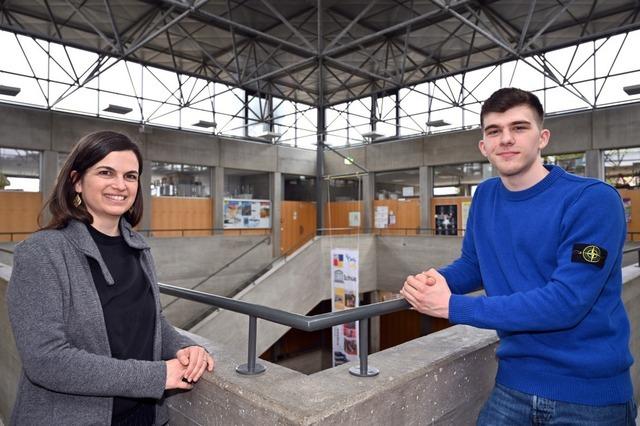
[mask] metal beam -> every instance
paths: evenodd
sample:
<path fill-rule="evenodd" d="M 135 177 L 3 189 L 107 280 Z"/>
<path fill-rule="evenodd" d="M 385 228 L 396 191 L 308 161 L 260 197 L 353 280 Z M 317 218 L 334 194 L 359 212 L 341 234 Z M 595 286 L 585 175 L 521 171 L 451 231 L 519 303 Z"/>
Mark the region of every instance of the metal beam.
<path fill-rule="evenodd" d="M 284 17 L 269 1 L 265 0 L 261 0 L 261 1 L 273 15 L 274 15 L 295 35 L 308 47 L 310 51 L 314 51 L 314 47 L 311 44 L 289 21 L 289 20 Z"/>
<path fill-rule="evenodd" d="M 190 40 L 194 43 L 203 54 L 216 66 L 222 71 L 226 72 L 230 76 L 235 80 L 236 84 L 240 84 L 239 79 L 238 81 L 237 75 L 235 76 L 228 70 L 217 61 L 216 58 L 209 54 L 206 49 L 203 48 L 198 41 L 195 40 L 192 35 L 187 32 L 180 24 L 177 24 L 177 28 Z"/>
<path fill-rule="evenodd" d="M 529 9 L 525 23 L 522 29 L 520 38 L 518 44 L 517 51 L 520 52 L 523 50 L 524 41 L 526 37 L 533 13 L 535 9 L 536 4 L 536 0 L 531 0 L 530 3 Z"/>
<path fill-rule="evenodd" d="M 80 15 L 85 22 L 92 28 L 94 32 L 98 35 L 108 44 L 112 47 L 114 51 L 118 51 L 117 45 L 113 44 L 113 41 L 109 38 L 87 17 L 85 13 L 72 2 L 69 0 L 64 0 L 74 11 Z"/>
<path fill-rule="evenodd" d="M 325 62 L 343 70 L 343 71 L 347 71 L 355 74 L 359 74 L 372 79 L 384 81 L 396 86 L 398 85 L 398 82 L 392 79 L 369 71 L 365 69 L 361 69 L 333 58 L 325 57 Z"/>
<path fill-rule="evenodd" d="M 226 30 L 231 27 L 247 36 L 258 37 L 267 42 L 277 45 L 281 44 L 283 48 L 286 48 L 289 52 L 297 54 L 304 57 L 315 56 L 315 52 L 304 48 L 294 43 L 288 42 L 282 39 L 228 19 L 203 10 L 199 10 L 193 14 L 192 18 L 203 20 L 219 28 Z M 178 8 L 185 8 L 184 4 L 177 0 L 159 0 L 164 4 L 176 6 Z"/>
<path fill-rule="evenodd" d="M 130 55 L 145 44 L 183 19 L 188 15 L 196 11 L 205 4 L 206 4 L 208 0 L 198 0 L 194 5 L 190 7 L 179 15 L 167 23 L 141 38 L 134 42 L 132 47 L 128 48 L 125 52 L 123 56 L 128 56 Z M 163 18 L 163 19 L 171 13 L 171 9 Z"/>
<path fill-rule="evenodd" d="M 431 0 L 431 2 L 439 7 L 444 11 L 449 13 L 468 26 L 472 28 L 477 31 L 491 41 L 514 56 L 518 56 L 518 53 L 510 46 L 489 31 L 475 24 L 465 17 L 453 9 L 442 0 Z"/>
<path fill-rule="evenodd" d="M 567 9 L 575 0 L 569 0 L 561 9 L 559 12 L 555 12 L 551 14 L 545 18 L 546 22 L 545 25 L 536 32 L 523 47 L 521 51 L 526 51 L 530 45 L 542 35 Z"/>
<path fill-rule="evenodd" d="M 416 27 L 423 24 L 436 17 L 440 16 L 444 13 L 440 10 L 436 10 L 421 15 L 395 25 L 386 28 L 379 31 L 360 38 L 351 42 L 324 52 L 325 56 L 337 56 L 353 48 L 358 48 L 359 46 L 380 38 L 390 33 L 404 30 L 407 26 Z M 462 5 L 468 2 L 467 0 L 456 1 L 453 5 L 446 7 L 454 7 Z"/>
<path fill-rule="evenodd" d="M 286 74 L 300 70 L 316 63 L 316 58 L 309 58 L 303 60 L 275 70 L 259 76 L 250 80 L 241 82 L 242 85 L 244 86 L 252 84 L 262 80 L 273 79 L 280 77 L 282 74 Z"/>
<path fill-rule="evenodd" d="M 331 42 L 325 49 L 329 50 L 346 34 L 351 30 L 355 24 L 359 22 L 362 17 L 366 15 L 377 2 L 377 0 L 371 0 L 363 10 L 354 18 L 351 21 Z"/>
<path fill-rule="evenodd" d="M 113 15 L 109 0 L 104 0 L 105 9 L 106 9 L 109 20 L 111 24 L 113 34 L 115 38 L 117 45 L 118 51 L 121 55 L 124 50 L 119 34 L 119 32 L 115 21 Z"/>

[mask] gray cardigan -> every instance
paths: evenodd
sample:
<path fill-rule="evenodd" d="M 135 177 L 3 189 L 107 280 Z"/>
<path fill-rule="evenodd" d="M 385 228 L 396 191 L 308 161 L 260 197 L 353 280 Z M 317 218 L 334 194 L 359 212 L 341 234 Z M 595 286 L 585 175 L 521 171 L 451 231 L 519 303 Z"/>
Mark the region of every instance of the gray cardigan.
<path fill-rule="evenodd" d="M 141 250 L 141 265 L 146 277 L 152 285 L 156 306 L 156 314 L 153 356 L 155 361 L 119 360 L 111 357 L 101 304 L 92 277 L 87 256 L 94 258 L 99 264 L 108 285 L 113 285 L 114 281 L 85 225 L 74 220 L 64 229 L 40 231 L 15 247 L 13 271 L 7 291 L 8 312 L 23 367 L 11 421 L 14 425 L 109 425 L 111 420 L 113 396 L 160 399 L 156 412 L 156 425 L 168 422 L 168 412 L 162 401 L 166 379 L 166 365 L 162 360 L 174 358 L 180 348 L 194 344 L 191 340 L 177 333 L 161 314 L 156 274 L 149 247 L 141 236 L 135 232 L 125 220 L 121 220 L 121 233 L 129 246 Z"/>

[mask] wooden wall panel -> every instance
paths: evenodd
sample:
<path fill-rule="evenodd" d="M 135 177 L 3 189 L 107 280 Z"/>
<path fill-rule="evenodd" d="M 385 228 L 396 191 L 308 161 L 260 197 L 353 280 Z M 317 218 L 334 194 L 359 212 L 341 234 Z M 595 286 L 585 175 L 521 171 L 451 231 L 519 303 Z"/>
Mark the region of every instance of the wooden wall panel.
<path fill-rule="evenodd" d="M 328 202 L 325 206 L 324 214 L 326 226 L 326 228 L 353 228 L 337 231 L 332 231 L 333 234 L 345 234 L 358 233 L 363 227 L 363 206 L 361 201 L 335 201 L 333 202 Z M 353 211 L 360 211 L 360 227 L 349 227 L 349 212 Z"/>
<path fill-rule="evenodd" d="M 42 193 L 38 192 L 6 191 L 0 191 L 0 241 L 20 241 L 39 228 L 37 221 L 38 216 L 42 207 Z M 19 233 L 14 235 L 3 234 L 5 233 Z"/>
<path fill-rule="evenodd" d="M 396 223 L 385 228 L 376 229 L 376 233 L 383 235 L 413 235 L 417 234 L 420 227 L 420 199 L 408 199 L 406 200 L 374 200 L 373 203 L 372 219 L 371 223 L 375 225 L 375 211 L 377 206 L 387 206 L 389 210 L 389 214 L 393 213 L 396 218 Z"/>
<path fill-rule="evenodd" d="M 290 253 L 302 245 L 310 239 L 316 234 L 316 202 L 288 201 L 283 201 L 281 205 L 281 245 L 280 250 L 281 254 L 286 254 Z"/>
<path fill-rule="evenodd" d="M 628 239 L 632 241 L 640 241 L 640 190 L 624 189 L 618 189 L 619 192 L 623 200 L 629 200 L 631 204 L 630 207 L 631 213 L 629 222 L 627 222 L 627 227 Z"/>
<path fill-rule="evenodd" d="M 161 237 L 199 236 L 212 235 L 210 230 L 213 226 L 213 200 L 209 198 L 158 197 L 152 197 L 152 210 L 151 227 L 154 231 L 151 236 Z M 163 231 L 161 230 L 186 230 L 184 231 Z M 197 229 L 206 231 L 186 231 Z"/>

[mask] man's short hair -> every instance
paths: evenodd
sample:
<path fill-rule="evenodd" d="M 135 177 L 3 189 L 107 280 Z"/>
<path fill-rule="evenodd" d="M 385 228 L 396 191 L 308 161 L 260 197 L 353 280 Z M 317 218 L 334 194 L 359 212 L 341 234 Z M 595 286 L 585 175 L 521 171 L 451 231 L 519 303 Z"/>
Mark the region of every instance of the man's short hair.
<path fill-rule="evenodd" d="M 538 97 L 533 93 L 516 88 L 503 88 L 494 92 L 483 104 L 480 115 L 481 117 L 481 128 L 484 128 L 484 118 L 486 114 L 494 112 L 502 113 L 514 107 L 522 105 L 526 105 L 532 108 L 537 115 L 538 123 L 542 127 L 544 115 L 543 107 Z"/>

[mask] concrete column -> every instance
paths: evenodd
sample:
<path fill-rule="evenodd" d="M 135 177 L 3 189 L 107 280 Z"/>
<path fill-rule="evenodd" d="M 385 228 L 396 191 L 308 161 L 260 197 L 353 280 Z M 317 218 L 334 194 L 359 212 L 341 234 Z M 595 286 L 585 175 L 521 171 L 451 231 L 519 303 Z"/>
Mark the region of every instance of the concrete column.
<path fill-rule="evenodd" d="M 54 187 L 58 172 L 58 152 L 47 150 L 42 152 L 41 160 L 40 181 L 40 190 L 43 195 L 43 200 L 47 199 L 51 193 Z"/>
<path fill-rule="evenodd" d="M 272 204 L 271 212 L 272 230 L 272 242 L 273 256 L 276 257 L 280 255 L 281 249 L 280 245 L 281 239 L 281 207 L 284 196 L 284 178 L 280 172 L 270 173 L 270 197 Z"/>
<path fill-rule="evenodd" d="M 40 163 L 40 191 L 42 195 L 42 201 L 43 205 L 48 199 L 54 188 L 58 172 L 58 152 L 47 150 L 42 152 Z M 52 218 L 48 210 L 42 212 L 41 225 L 44 225 Z"/>
<path fill-rule="evenodd" d="M 371 172 L 362 176 L 362 201 L 363 205 L 361 222 L 362 226 L 366 229 L 373 229 L 373 201 L 375 197 L 375 177 L 373 172 Z"/>
<path fill-rule="evenodd" d="M 142 218 L 138 226 L 139 229 L 144 230 L 148 230 L 152 228 L 152 220 L 151 222 L 153 208 L 152 204 L 151 189 L 152 161 L 148 160 L 143 160 L 143 172 L 140 178 L 139 187 L 139 191 L 142 191 L 144 209 Z"/>
<path fill-rule="evenodd" d="M 223 227 L 223 210 L 224 188 L 224 167 L 217 166 L 212 168 L 211 176 L 212 180 L 211 186 L 213 202 L 213 228 L 220 230 L 215 232 L 220 234 Z"/>
<path fill-rule="evenodd" d="M 599 179 L 604 181 L 604 164 L 602 151 L 596 149 L 592 150 L 585 151 L 586 163 L 585 172 L 585 176 Z"/>
<path fill-rule="evenodd" d="M 433 166 L 420 166 L 419 171 L 420 197 L 420 205 L 421 209 L 420 216 L 420 227 L 423 229 L 427 229 L 431 227 L 431 198 L 432 198 L 434 182 L 433 181 Z"/>

